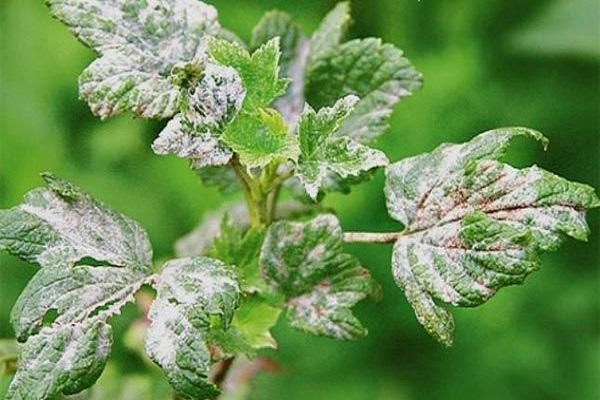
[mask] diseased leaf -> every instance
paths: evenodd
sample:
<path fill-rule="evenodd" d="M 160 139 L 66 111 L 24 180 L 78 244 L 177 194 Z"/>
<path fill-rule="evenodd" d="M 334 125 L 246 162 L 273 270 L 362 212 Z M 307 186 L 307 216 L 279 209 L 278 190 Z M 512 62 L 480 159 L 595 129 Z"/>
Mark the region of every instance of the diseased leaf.
<path fill-rule="evenodd" d="M 204 186 L 215 187 L 223 194 L 230 194 L 242 190 L 242 187 L 232 167 L 228 165 L 223 166 L 209 167 L 204 167 L 196 171 Z"/>
<path fill-rule="evenodd" d="M 378 39 L 369 38 L 353 40 L 343 44 L 319 58 L 307 72 L 306 95 L 309 103 L 317 109 L 330 105 L 339 98 L 350 94 L 357 95 L 361 100 L 339 128 L 337 135 L 349 137 L 361 143 L 369 142 L 382 134 L 389 127 L 387 121 L 395 105 L 404 97 L 409 95 L 421 87 L 421 76 L 403 55 L 402 51 L 390 44 L 384 44 Z"/>
<path fill-rule="evenodd" d="M 82 324 L 46 327 L 37 335 L 30 337 L 25 344 L 19 360 L 19 368 L 6 394 L 5 400 L 49 399 L 61 393 L 68 394 L 77 393 L 92 385 L 99 377 L 106 363 L 112 342 L 112 335 L 110 326 L 101 321 L 89 321 Z"/>
<path fill-rule="evenodd" d="M 79 81 L 81 97 L 87 101 L 95 115 L 106 118 L 130 109 L 137 115 L 148 118 L 168 118 L 176 112 L 181 90 L 172 80 L 171 73 L 177 64 L 200 64 L 205 57 L 204 36 L 209 35 L 218 35 L 220 31 L 215 8 L 195 0 L 153 0 L 136 2 L 120 0 L 47 0 L 47 4 L 55 17 L 65 23 L 74 34 L 85 44 L 100 54 L 100 58 L 93 62 L 82 74 Z"/>
<path fill-rule="evenodd" d="M 25 260 L 38 264 L 42 267 L 71 264 L 87 257 L 117 266 L 130 266 L 135 269 L 147 271 L 152 258 L 152 249 L 145 232 L 137 223 L 94 200 L 78 188 L 49 174 L 44 174 L 44 178 L 51 189 L 35 189 L 25 195 L 24 202 L 19 206 L 6 210 L 0 210 L 0 250 L 4 250 Z"/>
<path fill-rule="evenodd" d="M 7 400 L 20 399 L 48 399 L 60 393 L 70 394 L 78 392 L 93 384 L 101 372 L 109 352 L 111 343 L 111 331 L 105 320 L 119 312 L 122 306 L 133 300 L 133 295 L 149 279 L 152 250 L 145 231 L 135 222 L 96 201 L 77 187 L 49 174 L 44 174 L 49 189 L 36 189 L 28 193 L 20 206 L 0 211 L 0 248 L 43 267 L 33 278 L 22 293 L 12 311 L 11 320 L 18 340 L 24 342 L 19 368 L 7 394 Z"/>
<path fill-rule="evenodd" d="M 315 201 L 324 183 L 334 175 L 333 180 L 342 180 L 349 177 L 357 177 L 374 168 L 387 165 L 388 161 L 384 153 L 360 144 L 347 137 L 337 137 L 336 133 L 340 125 L 351 112 L 359 99 L 355 96 L 350 95 L 337 101 L 333 107 L 322 108 L 317 114 L 308 104 L 300 119 L 298 133 L 301 154 L 298 161 L 296 175 L 300 180 L 309 196 Z"/>
<path fill-rule="evenodd" d="M 207 64 L 202 73 L 203 77 L 199 83 L 188 90 L 188 97 L 185 112 L 175 115 L 152 145 L 154 152 L 161 155 L 174 154 L 181 158 L 188 159 L 194 168 L 198 169 L 208 166 L 220 166 L 228 163 L 232 156 L 231 150 L 225 145 L 219 141 L 219 137 L 226 127 L 235 117 L 241 108 L 245 95 L 245 90 L 241 80 L 237 74 L 232 68 L 211 64 Z"/>
<path fill-rule="evenodd" d="M 459 306 L 476 306 L 486 301 L 504 286 L 521 283 L 530 273 L 539 267 L 538 252 L 557 249 L 565 235 L 580 240 L 587 239 L 588 229 L 585 219 L 585 209 L 600 206 L 600 202 L 590 186 L 570 182 L 535 166 L 519 170 L 495 160 L 502 156 L 511 138 L 522 135 L 532 137 L 547 144 L 547 140 L 538 132 L 522 128 L 506 128 L 487 132 L 462 145 L 443 145 L 429 153 L 407 159 L 389 166 L 387 170 L 386 191 L 388 209 L 391 216 L 405 225 L 405 233 L 394 246 L 393 265 L 394 277 L 414 309 L 420 323 L 438 340 L 446 345 L 452 345 L 453 319 L 449 312 L 436 304 L 435 300 Z"/>
<path fill-rule="evenodd" d="M 350 310 L 353 305 L 373 293 L 375 286 L 367 270 L 361 267 L 358 260 L 352 256 L 343 252 L 342 231 L 336 218 L 331 215 L 321 215 L 305 223 L 296 223 L 284 221 L 273 224 L 267 234 L 260 257 L 260 264 L 263 275 L 272 290 L 284 298 L 291 326 L 309 333 L 347 340 L 354 339 L 366 335 L 366 330 Z"/>
<path fill-rule="evenodd" d="M 149 317 L 151 321 L 146 340 L 146 352 L 164 371 L 170 383 L 181 396 L 192 399 L 202 399 L 216 396 L 219 392 L 216 386 L 208 380 L 208 371 L 211 364 L 211 355 L 205 342 L 215 322 L 212 317 L 218 317 L 222 327 L 228 328 L 239 301 L 239 287 L 233 270 L 218 260 L 204 257 L 174 259 L 166 263 L 156 282 L 157 296 L 150 309 Z"/>

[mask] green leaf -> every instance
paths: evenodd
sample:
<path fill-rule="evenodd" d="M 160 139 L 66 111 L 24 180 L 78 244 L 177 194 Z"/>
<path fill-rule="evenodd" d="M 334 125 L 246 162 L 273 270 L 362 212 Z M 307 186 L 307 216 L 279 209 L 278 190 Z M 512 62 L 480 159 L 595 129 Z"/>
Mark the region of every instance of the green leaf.
<path fill-rule="evenodd" d="M 308 64 L 309 71 L 313 70 L 320 61 L 322 59 L 329 54 L 337 50 L 343 39 L 352 20 L 350 13 L 350 2 L 339 2 L 332 11 L 330 11 L 313 34 L 311 39 L 310 52 Z"/>
<path fill-rule="evenodd" d="M 147 334 L 146 351 L 152 360 L 162 368 L 170 383 L 181 396 L 192 399 L 202 399 L 216 396 L 219 392 L 216 386 L 208 380 L 208 374 L 211 363 L 211 355 L 206 343 L 210 331 L 216 324 L 214 317 L 217 317 L 219 326 L 228 328 L 239 301 L 239 287 L 233 270 L 218 260 L 204 257 L 174 259 L 166 263 L 156 282 L 157 296 L 149 311 L 150 326 Z"/>
<path fill-rule="evenodd" d="M 281 71 L 281 75 L 286 76 L 290 76 L 287 72 L 289 67 L 296 55 L 296 51 L 303 38 L 303 36 L 298 25 L 288 13 L 275 10 L 265 13 L 257 25 L 253 28 L 250 48 L 254 51 L 275 38 L 279 38 L 281 54 L 280 63 Z"/>
<path fill-rule="evenodd" d="M 112 342 L 111 326 L 101 321 L 88 321 L 81 324 L 58 326 L 45 328 L 37 335 L 30 337 L 25 344 L 19 360 L 19 368 L 6 394 L 5 400 L 49 399 L 60 393 L 69 394 L 77 393 L 92 385 L 99 377 L 106 363 Z"/>
<path fill-rule="evenodd" d="M 321 215 L 305 223 L 296 223 L 284 221 L 273 224 L 269 230 L 261 252 L 260 263 L 263 275 L 272 290 L 284 298 L 289 321 L 292 327 L 314 334 L 347 340 L 364 336 L 367 332 L 351 311 L 351 307 L 374 292 L 375 286 L 367 270 L 361 267 L 358 260 L 352 256 L 343 252 L 343 243 L 342 232 L 337 219 L 332 215 Z"/>
<path fill-rule="evenodd" d="M 240 182 L 231 166 L 227 165 L 228 166 L 222 166 L 204 167 L 196 171 L 204 186 L 215 187 L 221 194 L 231 194 L 243 190 Z"/>
<path fill-rule="evenodd" d="M 172 116 L 176 111 L 180 96 L 180 90 L 170 75 L 177 64 L 199 64 L 205 58 L 204 39 L 206 35 L 218 35 L 220 31 L 216 9 L 199 1 L 179 0 L 166 0 L 159 2 L 133 2 L 118 0 L 47 0 L 51 13 L 60 20 L 85 44 L 101 55 L 86 69 L 79 78 L 80 96 L 87 101 L 95 115 L 106 118 L 130 109 L 137 115 L 148 118 L 166 118 Z"/>
<path fill-rule="evenodd" d="M 438 340 L 446 345 L 452 345 L 453 319 L 449 312 L 434 302 L 437 300 L 457 306 L 476 306 L 486 301 L 502 287 L 520 283 L 533 271 L 539 268 L 538 252 L 558 249 L 565 235 L 584 241 L 589 231 L 585 219 L 585 210 L 600 206 L 600 202 L 590 186 L 568 181 L 534 166 L 520 170 L 497 161 L 502 156 L 512 137 L 523 135 L 537 139 L 546 145 L 548 141 L 538 132 L 522 128 L 508 128 L 483 133 L 467 143 L 458 145 L 444 144 L 430 153 L 406 159 L 387 168 L 386 193 L 388 209 L 391 216 L 405 225 L 405 233 L 394 245 L 393 264 L 394 277 L 414 309 L 420 323 Z"/>
<path fill-rule="evenodd" d="M 304 104 L 304 78 L 310 43 L 303 35 L 298 25 L 289 14 L 279 11 L 272 11 L 265 14 L 253 31 L 251 47 L 255 49 L 275 38 L 280 38 L 281 55 L 280 66 L 280 77 L 290 78 L 291 82 L 284 96 L 276 100 L 274 106 L 282 115 L 290 126 L 291 131 L 295 130 L 297 120 Z"/>
<path fill-rule="evenodd" d="M 245 90 L 241 80 L 233 68 L 211 64 L 207 64 L 202 73 L 203 77 L 199 83 L 188 90 L 188 98 L 185 112 L 175 115 L 152 145 L 154 152 L 159 155 L 174 154 L 181 158 L 189 160 L 194 168 L 198 169 L 208 166 L 220 166 L 228 163 L 232 156 L 231 150 L 219 141 L 219 137 L 226 127 L 235 117 L 241 108 L 245 95 Z"/>
<path fill-rule="evenodd" d="M 317 113 L 308 104 L 300 118 L 298 134 L 301 152 L 296 171 L 296 175 L 300 180 L 309 196 L 316 201 L 319 191 L 327 179 L 333 174 L 338 179 L 342 180 L 349 177 L 358 177 L 365 172 L 378 167 L 387 165 L 388 161 L 384 153 L 360 144 L 347 137 L 339 137 L 335 136 L 340 125 L 351 112 L 359 99 L 355 96 L 350 95 L 337 101 L 332 108 L 323 108 Z"/>
<path fill-rule="evenodd" d="M 379 136 L 388 129 L 387 119 L 391 114 L 395 105 L 404 97 L 408 96 L 421 87 L 421 76 L 403 55 L 402 51 L 390 44 L 384 44 L 378 39 L 369 38 L 349 41 L 320 57 L 307 72 L 306 96 L 310 104 L 317 109 L 331 104 L 338 99 L 349 94 L 357 95 L 361 99 L 353 111 L 339 128 L 338 136 L 347 136 L 361 143 L 368 142 Z"/>
<path fill-rule="evenodd" d="M 123 305 L 133 300 L 133 295 L 149 279 L 152 250 L 145 231 L 135 222 L 96 201 L 77 187 L 49 174 L 44 174 L 49 189 L 35 189 L 27 194 L 23 203 L 18 207 L 0 211 L 0 248 L 29 261 L 37 263 L 42 267 L 28 284 L 13 308 L 11 320 L 18 340 L 24 342 L 18 371 L 9 389 L 7 399 L 48 399 L 60 393 L 77 393 L 92 384 L 101 372 L 110 349 L 111 331 L 106 322 L 109 317 L 119 313 Z"/>
<path fill-rule="evenodd" d="M 242 353 L 251 358 L 256 356 L 258 350 L 264 348 L 277 348 L 277 343 L 269 331 L 277 322 L 282 309 L 270 306 L 266 300 L 256 295 L 243 298 L 243 299 L 235 314 L 229 329 L 213 332 L 212 338 L 211 342 L 219 347 L 225 357 L 229 357 Z"/>
<path fill-rule="evenodd" d="M 211 247 L 206 254 L 207 256 L 219 259 L 229 265 L 234 265 L 242 288 L 245 292 L 252 292 L 263 291 L 265 288 L 265 283 L 261 276 L 259 269 L 258 260 L 265 235 L 265 230 L 262 228 L 251 228 L 247 229 L 236 219 L 234 224 L 230 220 L 227 213 L 221 223 L 221 227 L 219 235 L 215 239 Z"/>
<path fill-rule="evenodd" d="M 263 167 L 273 161 L 297 160 L 299 152 L 297 138 L 289 133 L 289 130 L 282 116 L 273 109 L 260 109 L 258 114 L 240 114 L 228 127 L 222 137 L 223 141 L 233 149 L 239 156 L 240 162 L 248 168 Z"/>
<path fill-rule="evenodd" d="M 273 100 L 285 93 L 289 80 L 279 78 L 279 67 L 280 51 L 278 38 L 271 40 L 254 51 L 252 55 L 243 47 L 236 43 L 212 38 L 208 43 L 208 50 L 213 59 L 220 64 L 234 68 L 241 78 L 246 89 L 247 94 L 244 103 L 244 109 L 252 111 L 269 106 Z"/>

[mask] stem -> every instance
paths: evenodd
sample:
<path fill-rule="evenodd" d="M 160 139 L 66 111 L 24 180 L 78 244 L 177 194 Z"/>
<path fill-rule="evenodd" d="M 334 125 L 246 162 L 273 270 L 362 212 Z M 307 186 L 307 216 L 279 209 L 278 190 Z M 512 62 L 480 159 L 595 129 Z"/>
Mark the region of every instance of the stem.
<path fill-rule="evenodd" d="M 246 172 L 243 167 L 239 162 L 237 156 L 234 156 L 231 160 L 231 165 L 242 186 L 247 206 L 251 224 L 253 226 L 259 226 L 262 224 L 261 219 L 251 186 L 251 179 Z"/>
<path fill-rule="evenodd" d="M 219 363 L 218 368 L 215 373 L 213 380 L 214 384 L 221 388 L 229 371 L 231 368 L 236 357 L 232 357 L 223 360 Z"/>
<path fill-rule="evenodd" d="M 366 243 L 381 244 L 389 244 L 394 243 L 402 236 L 403 232 L 376 233 L 365 232 L 345 232 L 343 238 L 345 242 L 353 243 L 354 242 Z"/>

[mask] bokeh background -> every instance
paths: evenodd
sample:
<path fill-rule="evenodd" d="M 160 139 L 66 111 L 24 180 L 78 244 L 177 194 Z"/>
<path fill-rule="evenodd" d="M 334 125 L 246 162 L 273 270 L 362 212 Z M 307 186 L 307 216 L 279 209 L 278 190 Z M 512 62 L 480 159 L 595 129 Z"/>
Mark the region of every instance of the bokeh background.
<path fill-rule="evenodd" d="M 439 346 L 420 328 L 400 291 L 393 284 L 390 273 L 390 247 L 349 246 L 382 285 L 385 295 L 380 303 L 366 302 L 356 310 L 371 332 L 365 340 L 347 343 L 312 337 L 288 329 L 282 320 L 274 331 L 280 346 L 279 351 L 264 353 L 282 365 L 280 373 L 259 375 L 251 399 L 335 399 L 352 400 L 381 399 L 600 399 L 600 213 L 596 210 L 588 215 L 593 234 L 588 244 L 568 241 L 560 252 L 543 256 L 543 268 L 531 276 L 522 287 L 507 288 L 479 309 L 456 309 L 456 343 L 450 351 Z M 535 144 L 519 140 L 508 159 L 519 167 L 535 163 L 570 179 L 600 187 L 599 161 L 600 49 L 600 4 L 595 0 L 456 0 L 452 1 L 410 0 L 354 0 L 352 37 L 378 36 L 402 48 L 425 77 L 425 88 L 399 105 L 392 119 L 392 129 L 376 144 L 394 160 L 430 150 L 441 142 L 457 142 L 494 127 L 520 125 L 540 129 L 552 142 L 546 153 Z M 173 241 L 190 231 L 207 211 L 230 199 L 202 185 L 183 160 L 153 155 L 149 146 L 162 124 L 138 120 L 126 115 L 104 122 L 93 118 L 86 105 L 78 100 L 76 77 L 95 56 L 48 14 L 42 0 L 1 0 L 0 9 L 0 209 L 16 205 L 26 191 L 41 184 L 38 173 L 49 170 L 80 185 L 96 197 L 137 220 L 148 229 L 158 259 L 173 256 Z M 274 8 L 291 11 L 309 34 L 335 2 L 331 1 L 215 0 L 223 24 L 248 40 L 251 28 L 265 11 Z M 398 228 L 386 214 L 382 189 L 384 175 L 380 171 L 372 181 L 355 188 L 350 196 L 330 195 L 324 203 L 337 206 L 344 228 L 381 231 Z M 0 255 L 0 338 L 14 335 L 8 321 L 9 310 L 36 268 L 7 255 Z M 144 372 L 148 367 L 118 339 L 113 354 L 116 374 Z M 119 336 L 137 311 L 130 308 L 114 324 Z M 0 382 L 0 394 L 7 383 L 6 377 Z"/>

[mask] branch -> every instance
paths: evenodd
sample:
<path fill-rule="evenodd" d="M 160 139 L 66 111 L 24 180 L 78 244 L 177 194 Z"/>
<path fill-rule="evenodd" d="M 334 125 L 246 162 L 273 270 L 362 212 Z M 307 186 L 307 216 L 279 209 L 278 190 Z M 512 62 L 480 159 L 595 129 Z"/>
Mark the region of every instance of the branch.
<path fill-rule="evenodd" d="M 344 232 L 343 238 L 345 242 L 352 243 L 356 242 L 361 243 L 386 244 L 394 243 L 402 236 L 402 232 L 377 233 L 367 232 Z"/>

